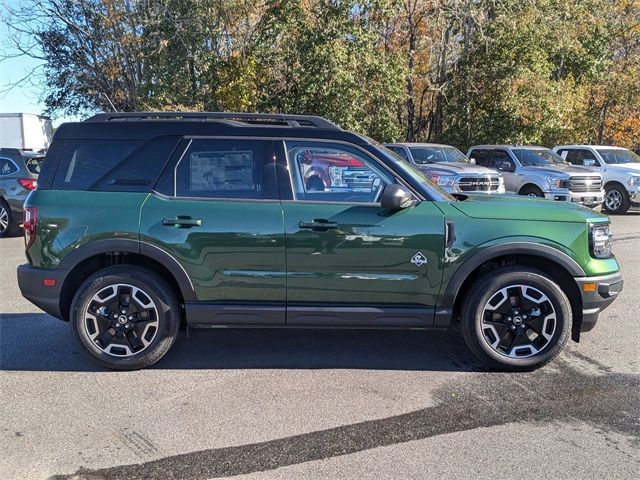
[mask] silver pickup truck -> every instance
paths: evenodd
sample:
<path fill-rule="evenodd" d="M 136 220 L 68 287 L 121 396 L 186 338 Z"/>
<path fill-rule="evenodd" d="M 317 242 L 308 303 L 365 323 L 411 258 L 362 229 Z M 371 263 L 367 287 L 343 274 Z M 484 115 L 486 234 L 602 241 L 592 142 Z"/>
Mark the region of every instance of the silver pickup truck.
<path fill-rule="evenodd" d="M 470 148 L 467 155 L 476 164 L 496 169 L 503 174 L 507 192 L 559 201 L 577 203 L 592 208 L 600 208 L 604 198 L 603 180 L 600 174 L 585 167 L 574 166 L 565 161 L 550 149 L 536 146 L 490 145 L 478 145 Z"/>
<path fill-rule="evenodd" d="M 384 145 L 405 160 L 414 164 L 419 168 L 433 181 L 446 191 L 450 193 L 481 194 L 505 194 L 505 189 L 503 176 L 495 170 L 478 165 L 474 165 L 464 154 L 454 147 L 448 145 L 421 143 L 397 143 Z"/>
<path fill-rule="evenodd" d="M 608 213 L 621 214 L 625 213 L 630 209 L 636 211 L 640 210 L 640 156 L 625 148 L 610 146 L 582 145 L 565 145 L 555 147 L 554 151 L 567 161 L 574 165 L 580 165 L 602 174 L 604 182 L 605 193 L 604 208 Z"/>

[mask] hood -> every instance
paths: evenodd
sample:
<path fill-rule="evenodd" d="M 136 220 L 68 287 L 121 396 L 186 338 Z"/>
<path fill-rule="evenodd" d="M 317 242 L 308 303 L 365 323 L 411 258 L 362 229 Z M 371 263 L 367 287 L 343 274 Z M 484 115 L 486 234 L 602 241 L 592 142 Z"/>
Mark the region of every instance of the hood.
<path fill-rule="evenodd" d="M 490 219 L 507 220 L 517 219 L 535 221 L 574 222 L 578 223 L 607 221 L 608 217 L 585 207 L 571 203 L 514 195 L 469 195 L 466 200 L 452 203 L 454 207 L 469 217 Z"/>
<path fill-rule="evenodd" d="M 469 163 L 443 162 L 421 165 L 417 165 L 419 169 L 426 173 L 435 173 L 443 175 L 470 174 L 489 174 L 493 176 L 500 176 L 500 173 L 493 169 Z"/>
<path fill-rule="evenodd" d="M 595 172 L 591 169 L 586 167 L 571 165 L 555 165 L 553 166 L 529 166 L 523 167 L 524 171 L 536 172 L 551 176 L 556 176 L 563 174 L 567 176 L 575 175 L 601 177 L 601 175 L 597 172 Z"/>
<path fill-rule="evenodd" d="M 636 175 L 640 174 L 640 163 L 630 163 L 626 164 L 606 164 L 606 170 L 614 170 L 617 172 L 630 175 Z"/>

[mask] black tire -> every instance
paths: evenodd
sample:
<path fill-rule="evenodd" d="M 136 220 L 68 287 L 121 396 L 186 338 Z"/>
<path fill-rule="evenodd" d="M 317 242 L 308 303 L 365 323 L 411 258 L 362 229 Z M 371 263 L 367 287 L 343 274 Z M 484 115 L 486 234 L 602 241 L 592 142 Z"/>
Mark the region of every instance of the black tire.
<path fill-rule="evenodd" d="M 544 198 L 544 194 L 540 188 L 534 185 L 526 185 L 520 190 L 519 195 L 534 197 Z"/>
<path fill-rule="evenodd" d="M 488 273 L 475 282 L 464 300 L 461 319 L 461 328 L 464 339 L 469 348 L 480 361 L 493 369 L 504 371 L 529 371 L 540 367 L 551 361 L 562 349 L 570 336 L 572 320 L 572 311 L 568 298 L 560 287 L 552 280 L 537 270 L 526 267 L 505 267 Z M 539 337 L 534 330 L 521 319 L 515 329 L 513 323 L 504 317 L 501 321 L 505 325 L 500 327 L 506 336 L 517 337 L 523 348 L 513 347 L 507 353 L 497 351 L 502 342 L 495 347 L 491 343 L 496 339 L 488 337 L 485 332 L 491 333 L 491 326 L 501 322 L 485 322 L 484 308 L 499 295 L 501 290 L 509 286 L 517 290 L 519 284 L 533 289 L 526 291 L 528 296 L 537 292 L 545 295 L 551 307 L 547 306 L 547 301 L 537 307 L 538 311 L 534 313 L 536 319 L 529 310 L 528 318 L 530 323 L 544 321 L 542 329 L 547 328 L 546 334 L 550 339 Z M 535 353 L 530 349 L 531 355 L 518 358 L 507 356 L 508 353 L 529 349 L 525 336 L 535 336 L 538 341 L 542 340 L 545 344 Z M 512 308 L 512 298 L 518 298 L 517 294 L 511 297 L 514 290 L 507 289 L 503 298 L 510 303 L 502 308 Z M 552 307 L 555 318 L 553 323 L 552 315 L 540 316 L 541 308 L 547 310 Z M 532 302 L 519 296 L 521 302 Z M 554 328 L 553 332 L 548 331 L 551 324 Z M 495 328 L 492 332 L 498 334 L 499 330 Z M 540 301 L 545 297 L 538 297 Z"/>
<path fill-rule="evenodd" d="M 318 192 L 325 191 L 325 187 L 324 183 L 320 177 L 316 175 L 313 175 L 307 180 L 306 185 L 306 190 L 310 192 Z"/>
<path fill-rule="evenodd" d="M 147 367 L 157 362 L 167 353 L 176 340 L 181 322 L 180 306 L 175 293 L 159 275 L 150 269 L 134 265 L 123 265 L 102 269 L 91 276 L 81 285 L 72 301 L 70 319 L 74 335 L 82 349 L 95 363 L 107 368 L 117 370 L 134 370 Z M 144 295 L 153 302 L 157 327 L 154 327 L 154 336 L 145 347 L 126 356 L 118 356 L 104 351 L 99 344 L 99 340 L 95 341 L 91 339 L 88 324 L 89 310 L 96 295 L 110 286 L 124 284 L 140 289 Z M 118 332 L 117 335 L 123 334 L 123 339 L 113 338 L 133 348 L 133 345 L 125 340 L 125 332 Z M 100 318 L 101 322 L 110 323 L 112 318 Z M 129 326 L 136 329 L 138 324 L 136 319 Z"/>
<path fill-rule="evenodd" d="M 615 183 L 605 186 L 605 200 L 603 203 L 604 208 L 607 213 L 616 214 L 623 214 L 627 212 L 631 205 L 631 201 L 627 191 L 622 185 Z"/>
<path fill-rule="evenodd" d="M 17 232 L 17 226 L 15 223 L 11 209 L 7 202 L 4 199 L 0 198 L 0 215 L 4 218 L 6 218 L 7 226 L 3 227 L 0 223 L 0 238 L 6 238 L 16 234 Z"/>

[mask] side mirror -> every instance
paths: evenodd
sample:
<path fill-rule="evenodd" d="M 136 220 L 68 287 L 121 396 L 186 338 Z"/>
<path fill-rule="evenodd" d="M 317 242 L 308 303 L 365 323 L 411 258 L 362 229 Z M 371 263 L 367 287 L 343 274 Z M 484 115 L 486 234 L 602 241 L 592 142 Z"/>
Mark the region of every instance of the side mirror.
<path fill-rule="evenodd" d="M 405 187 L 398 184 L 392 184 L 386 186 L 383 191 L 381 197 L 381 206 L 386 209 L 393 210 L 405 209 L 413 205 L 413 194 Z"/>
<path fill-rule="evenodd" d="M 470 163 L 475 165 L 476 163 L 476 159 L 474 158 L 470 158 Z"/>
<path fill-rule="evenodd" d="M 501 171 L 509 172 L 513 172 L 515 170 L 511 162 L 507 161 L 503 161 L 499 169 Z"/>

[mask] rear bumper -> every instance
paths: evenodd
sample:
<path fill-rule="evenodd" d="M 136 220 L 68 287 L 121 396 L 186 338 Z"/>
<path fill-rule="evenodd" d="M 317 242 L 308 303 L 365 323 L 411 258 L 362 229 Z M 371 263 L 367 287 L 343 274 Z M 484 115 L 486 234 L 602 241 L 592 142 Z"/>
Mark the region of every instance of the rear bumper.
<path fill-rule="evenodd" d="M 581 292 L 583 309 L 582 314 L 582 321 L 580 327 L 580 332 L 586 332 L 592 330 L 597 322 L 599 314 L 612 303 L 623 289 L 623 280 L 619 272 L 609 275 L 593 277 L 581 277 L 575 279 Z M 595 284 L 595 288 L 590 288 L 586 288 L 589 284 Z M 589 290 L 593 291 L 585 291 L 585 288 Z"/>
<path fill-rule="evenodd" d="M 62 315 L 60 307 L 60 294 L 62 285 L 68 272 L 65 270 L 35 268 L 28 264 L 19 265 L 17 272 L 18 284 L 21 292 L 24 297 L 39 308 L 59 319 L 65 320 Z M 51 286 L 45 286 L 44 281 L 46 279 L 55 280 L 55 285 Z"/>

